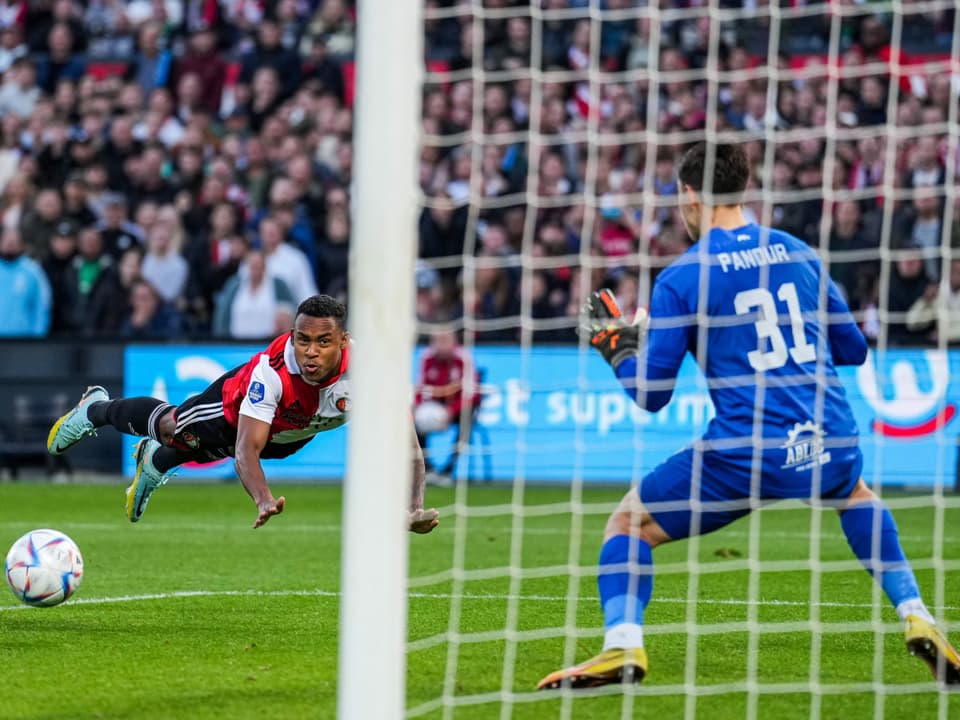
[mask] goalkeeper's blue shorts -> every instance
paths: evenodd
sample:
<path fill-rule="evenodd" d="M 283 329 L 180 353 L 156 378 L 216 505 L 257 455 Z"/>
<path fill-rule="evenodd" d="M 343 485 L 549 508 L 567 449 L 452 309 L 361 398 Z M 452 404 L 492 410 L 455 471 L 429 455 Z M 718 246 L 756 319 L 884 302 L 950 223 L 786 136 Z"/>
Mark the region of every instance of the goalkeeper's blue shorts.
<path fill-rule="evenodd" d="M 784 450 L 762 452 L 759 477 L 753 478 L 751 457 L 719 451 L 697 451 L 690 447 L 673 455 L 646 476 L 637 489 L 644 507 L 671 538 L 676 539 L 712 532 L 747 514 L 759 505 L 790 498 L 811 501 L 841 501 L 850 495 L 860 477 L 863 461 L 858 447 L 835 448 L 816 463 L 810 462 L 784 467 Z M 757 487 L 751 492 L 752 478 Z"/>

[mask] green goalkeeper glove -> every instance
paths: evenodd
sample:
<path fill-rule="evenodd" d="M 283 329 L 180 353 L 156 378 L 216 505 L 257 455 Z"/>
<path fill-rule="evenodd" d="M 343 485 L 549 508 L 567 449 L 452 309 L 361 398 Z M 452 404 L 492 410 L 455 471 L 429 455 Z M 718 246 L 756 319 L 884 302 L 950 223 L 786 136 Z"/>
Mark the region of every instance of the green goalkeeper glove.
<path fill-rule="evenodd" d="M 589 335 L 591 344 L 615 370 L 627 357 L 638 355 L 641 343 L 645 337 L 648 323 L 648 315 L 645 308 L 639 308 L 632 322 L 625 319 L 612 291 L 605 288 L 591 293 L 583 307 L 582 314 L 585 324 L 583 328 Z"/>

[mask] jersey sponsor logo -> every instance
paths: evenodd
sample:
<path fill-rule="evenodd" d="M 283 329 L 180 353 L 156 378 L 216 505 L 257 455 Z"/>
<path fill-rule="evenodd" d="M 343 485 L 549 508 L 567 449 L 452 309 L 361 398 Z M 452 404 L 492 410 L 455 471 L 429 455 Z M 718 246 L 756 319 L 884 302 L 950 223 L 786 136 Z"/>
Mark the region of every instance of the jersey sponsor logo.
<path fill-rule="evenodd" d="M 768 246 L 728 252 L 717 253 L 716 258 L 722 269 L 726 274 L 730 269 L 737 270 L 748 269 L 790 261 L 789 253 L 785 245 L 781 243 L 776 243 Z"/>
<path fill-rule="evenodd" d="M 820 425 L 809 421 L 802 423 L 796 423 L 793 428 L 789 430 L 786 442 L 779 447 L 786 450 L 786 461 L 780 468 L 785 469 L 793 469 L 798 472 L 811 469 L 816 466 L 830 463 L 831 457 L 830 451 L 825 451 L 823 438 L 826 434 Z"/>
<path fill-rule="evenodd" d="M 349 408 L 349 402 L 348 398 L 344 396 L 336 400 L 335 405 L 336 409 L 341 413 L 347 413 Z"/>
<path fill-rule="evenodd" d="M 264 386 L 261 382 L 255 381 L 249 386 L 248 397 L 251 403 L 254 404 L 261 402 L 264 398 L 265 391 Z"/>
<path fill-rule="evenodd" d="M 291 407 L 281 411 L 278 416 L 286 422 L 296 427 L 305 427 L 310 423 L 313 416 L 309 414 L 305 414 L 301 412 L 295 412 L 292 406 Z"/>
<path fill-rule="evenodd" d="M 882 436 L 898 438 L 916 438 L 934 434 L 952 421 L 957 415 L 957 405 L 945 400 L 950 377 L 949 360 L 946 353 L 932 350 L 924 352 L 923 361 L 897 359 L 884 368 L 883 355 L 870 352 L 864 364 L 858 368 L 856 374 L 858 387 L 868 405 L 877 415 L 873 423 L 873 431 Z M 884 379 L 878 379 L 877 365 L 884 371 Z"/>

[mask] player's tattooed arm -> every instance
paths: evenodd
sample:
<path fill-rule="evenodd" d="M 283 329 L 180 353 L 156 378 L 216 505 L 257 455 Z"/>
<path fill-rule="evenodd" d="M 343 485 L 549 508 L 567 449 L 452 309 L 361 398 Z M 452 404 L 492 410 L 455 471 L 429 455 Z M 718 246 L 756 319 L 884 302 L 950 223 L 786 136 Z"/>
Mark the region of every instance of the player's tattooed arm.
<path fill-rule="evenodd" d="M 425 465 L 422 451 L 415 433 L 411 431 L 412 439 L 412 482 L 409 515 L 409 530 L 421 534 L 429 533 L 439 524 L 438 511 L 434 509 L 424 509 L 425 477 Z"/>
<path fill-rule="evenodd" d="M 285 497 L 274 498 L 267 484 L 259 457 L 269 438 L 270 424 L 242 414 L 239 417 L 235 457 L 236 470 L 243 486 L 257 506 L 258 516 L 253 526 L 257 528 L 263 525 L 273 516 L 283 512 Z"/>

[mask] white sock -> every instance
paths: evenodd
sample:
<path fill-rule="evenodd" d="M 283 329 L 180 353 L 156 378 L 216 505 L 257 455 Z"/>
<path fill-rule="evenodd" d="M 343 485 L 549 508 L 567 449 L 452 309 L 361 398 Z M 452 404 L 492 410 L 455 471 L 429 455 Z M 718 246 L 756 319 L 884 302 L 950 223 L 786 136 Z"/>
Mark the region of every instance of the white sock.
<path fill-rule="evenodd" d="M 643 629 L 642 625 L 631 623 L 622 623 L 606 630 L 604 638 L 603 650 L 616 649 L 643 648 Z"/>
<path fill-rule="evenodd" d="M 922 599 L 917 598 L 903 602 L 895 608 L 898 616 L 902 621 L 906 620 L 907 616 L 912 615 L 919 617 L 931 623 L 935 623 L 934 619 L 927 609 Z"/>

